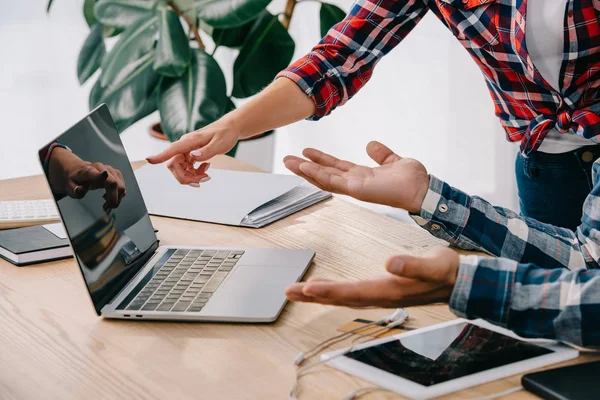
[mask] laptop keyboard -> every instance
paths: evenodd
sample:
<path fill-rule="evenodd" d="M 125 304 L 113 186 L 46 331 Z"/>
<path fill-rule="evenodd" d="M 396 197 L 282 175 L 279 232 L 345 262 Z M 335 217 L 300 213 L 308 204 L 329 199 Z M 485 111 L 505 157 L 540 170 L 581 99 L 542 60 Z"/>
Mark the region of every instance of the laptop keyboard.
<path fill-rule="evenodd" d="M 215 291 L 234 267 L 245 251 L 227 251 L 188 249 L 177 249 L 152 278 L 124 309 L 129 310 L 158 311 L 167 312 L 200 312 Z"/>

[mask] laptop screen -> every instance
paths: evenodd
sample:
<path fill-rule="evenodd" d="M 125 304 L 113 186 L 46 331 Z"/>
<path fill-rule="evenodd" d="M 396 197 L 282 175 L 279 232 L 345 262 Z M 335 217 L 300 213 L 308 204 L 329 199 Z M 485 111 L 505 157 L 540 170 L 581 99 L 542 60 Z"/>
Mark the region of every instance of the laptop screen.
<path fill-rule="evenodd" d="M 157 246 L 157 239 L 129 160 L 107 107 L 102 105 L 39 152 L 46 176 L 71 243 L 75 257 L 80 267 L 98 315 L 103 306 L 111 301 L 142 267 L 153 254 Z"/>

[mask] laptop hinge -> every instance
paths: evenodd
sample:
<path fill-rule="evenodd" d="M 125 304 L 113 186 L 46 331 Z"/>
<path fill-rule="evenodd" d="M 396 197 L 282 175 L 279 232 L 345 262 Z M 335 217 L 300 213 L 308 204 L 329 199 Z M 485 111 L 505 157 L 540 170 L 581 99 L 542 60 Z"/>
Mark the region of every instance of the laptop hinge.
<path fill-rule="evenodd" d="M 155 249 L 150 257 L 138 270 L 126 283 L 107 303 L 105 303 L 103 307 L 109 304 L 111 304 L 120 296 L 133 280 L 135 280 L 140 273 L 145 269 L 145 266 L 149 264 L 155 257 L 158 253 L 157 250 L 160 244 L 160 240 L 156 240 L 156 242 L 150 247 Z"/>

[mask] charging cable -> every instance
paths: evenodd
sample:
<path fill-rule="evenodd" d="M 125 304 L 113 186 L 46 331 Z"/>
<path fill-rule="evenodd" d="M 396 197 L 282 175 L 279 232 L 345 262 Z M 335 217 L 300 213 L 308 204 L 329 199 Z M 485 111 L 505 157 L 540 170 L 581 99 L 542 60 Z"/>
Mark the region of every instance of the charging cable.
<path fill-rule="evenodd" d="M 397 308 L 395 312 L 383 319 L 369 323 L 330 338 L 318 344 L 312 348 L 304 352 L 299 353 L 294 360 L 294 366 L 299 367 L 307 360 L 313 357 L 332 345 L 348 338 L 354 335 L 359 335 L 358 339 L 366 337 L 376 337 L 383 332 L 403 324 L 409 318 L 407 311 L 402 308 Z M 352 346 L 346 350 L 334 356 L 297 369 L 294 383 L 289 396 L 289 400 L 296 400 L 297 392 L 301 376 L 311 369 L 319 365 L 325 364 L 333 359 L 344 355 L 354 350 L 355 346 L 354 341 Z M 375 325 L 383 325 L 379 330 L 366 334 L 358 333 Z"/>

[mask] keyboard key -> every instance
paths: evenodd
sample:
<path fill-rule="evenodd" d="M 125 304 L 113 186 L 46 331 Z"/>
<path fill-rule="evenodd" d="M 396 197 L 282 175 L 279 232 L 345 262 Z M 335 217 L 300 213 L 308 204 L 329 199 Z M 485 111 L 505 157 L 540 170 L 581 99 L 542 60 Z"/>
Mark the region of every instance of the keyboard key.
<path fill-rule="evenodd" d="M 186 310 L 189 312 L 198 312 L 202 310 L 204 308 L 201 306 L 189 306 L 191 307 Z"/>
<path fill-rule="evenodd" d="M 142 307 L 143 312 L 144 311 L 153 311 L 158 307 L 159 303 L 145 303 L 147 304 Z"/>
<path fill-rule="evenodd" d="M 202 256 L 211 256 L 211 257 L 215 255 L 217 252 L 218 251 L 211 250 L 207 250 L 202 253 Z"/>
<path fill-rule="evenodd" d="M 174 303 L 163 303 L 155 310 L 158 311 L 170 311 L 171 309 L 174 305 Z"/>
<path fill-rule="evenodd" d="M 235 250 L 230 252 L 233 255 L 242 255 L 246 252 L 242 250 Z"/>
<path fill-rule="evenodd" d="M 211 297 L 212 295 L 212 293 L 201 292 L 198 296 L 198 299 L 202 298 L 206 298 L 207 299 Z"/>
<path fill-rule="evenodd" d="M 189 305 L 189 303 L 187 304 L 183 304 L 177 303 L 171 310 L 171 311 L 178 312 L 182 312 L 186 311 L 186 310 Z"/>
<path fill-rule="evenodd" d="M 223 271 L 227 272 L 232 270 L 234 268 L 232 267 L 223 267 L 219 268 L 219 271 Z"/>
<path fill-rule="evenodd" d="M 219 286 L 225 278 L 227 276 L 227 272 L 221 272 L 219 271 L 214 274 L 212 278 L 206 285 L 203 289 L 202 292 L 208 293 L 212 293 L 216 291 Z"/>

